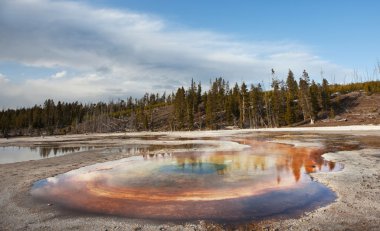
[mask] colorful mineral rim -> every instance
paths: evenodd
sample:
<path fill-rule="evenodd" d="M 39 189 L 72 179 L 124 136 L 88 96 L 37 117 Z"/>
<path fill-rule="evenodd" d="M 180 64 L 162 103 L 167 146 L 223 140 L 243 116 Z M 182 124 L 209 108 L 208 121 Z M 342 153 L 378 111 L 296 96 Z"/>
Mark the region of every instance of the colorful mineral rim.
<path fill-rule="evenodd" d="M 342 169 L 342 165 L 326 161 L 321 157 L 323 150 L 316 148 L 298 148 L 288 145 L 248 140 L 238 140 L 250 146 L 243 151 L 235 152 L 179 152 L 143 155 L 88 166 L 36 182 L 33 187 L 31 193 L 35 198 L 58 206 L 66 209 L 90 213 L 124 216 L 130 218 L 149 219 L 171 221 L 185 221 L 201 219 L 224 222 L 239 222 L 251 220 L 259 220 L 274 217 L 286 217 L 298 215 L 306 211 L 331 203 L 336 197 L 334 193 L 325 186 L 312 180 L 308 173 L 323 171 L 336 171 Z"/>

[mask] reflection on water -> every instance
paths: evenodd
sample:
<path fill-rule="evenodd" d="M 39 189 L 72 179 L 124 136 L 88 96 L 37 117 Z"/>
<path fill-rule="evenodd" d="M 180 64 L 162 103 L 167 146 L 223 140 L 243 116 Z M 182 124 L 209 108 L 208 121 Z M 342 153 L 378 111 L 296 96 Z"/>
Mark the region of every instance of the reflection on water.
<path fill-rule="evenodd" d="M 113 154 L 117 153 L 131 155 L 143 155 L 148 154 L 155 151 L 165 149 L 189 149 L 206 147 L 210 147 L 212 145 L 206 145 L 202 144 L 192 143 L 176 145 L 157 145 L 135 144 L 128 144 L 113 146 L 107 146 L 104 144 L 89 145 L 87 144 L 75 144 L 79 146 L 66 147 L 57 145 L 53 143 L 54 144 L 47 144 L 39 146 L 23 147 L 16 146 L 12 146 L 0 147 L 0 164 L 20 162 L 22 161 L 35 160 L 59 156 L 64 155 L 70 153 L 94 150 L 97 149 L 104 149 L 103 153 L 108 154 Z"/>
<path fill-rule="evenodd" d="M 192 162 L 194 163 L 183 163 L 175 165 L 171 164 L 165 165 L 160 168 L 159 172 L 168 173 L 173 173 L 194 174 L 211 174 L 213 173 L 224 174 L 224 170 L 227 166 L 226 164 L 208 163 L 209 162 L 204 163 L 200 162 L 198 163 Z"/>
<path fill-rule="evenodd" d="M 7 146 L 5 147 L 0 147 L 0 164 L 20 162 L 22 161 L 35 160 L 58 156 L 64 155 L 70 153 L 85 151 L 91 150 L 96 147 L 91 146 L 69 147 L 65 147 L 43 146 L 22 147 L 14 146 Z"/>
<path fill-rule="evenodd" d="M 311 180 L 308 173 L 320 171 L 333 171 L 340 170 L 341 165 L 326 161 L 321 156 L 322 150 L 311 148 L 297 148 L 285 145 L 247 140 L 239 140 L 251 147 L 239 152 L 192 152 L 147 154 L 89 166 L 37 182 L 33 187 L 31 192 L 34 197 L 64 207 L 87 212 L 118 215 L 134 218 L 173 220 L 184 220 L 207 219 L 226 222 L 232 222 L 246 220 L 252 220 L 284 215 L 291 216 L 312 208 L 326 204 L 334 200 L 335 196 L 328 188 Z"/>
<path fill-rule="evenodd" d="M 212 145 L 201 144 L 195 143 L 186 143 L 184 144 L 171 144 L 166 145 L 156 144 L 152 145 L 142 144 L 127 144 L 120 146 L 110 147 L 109 146 L 105 152 L 106 153 L 125 153 L 133 155 L 146 155 L 150 153 L 158 150 L 173 149 L 190 149 L 199 148 L 212 147 Z"/>
<path fill-rule="evenodd" d="M 41 158 L 47 158 L 52 155 L 56 156 L 59 155 L 63 155 L 69 153 L 77 152 L 86 151 L 94 149 L 94 147 L 93 146 L 75 147 L 46 147 L 43 146 L 39 147 L 30 147 L 30 151 L 33 152 L 38 152 Z"/>

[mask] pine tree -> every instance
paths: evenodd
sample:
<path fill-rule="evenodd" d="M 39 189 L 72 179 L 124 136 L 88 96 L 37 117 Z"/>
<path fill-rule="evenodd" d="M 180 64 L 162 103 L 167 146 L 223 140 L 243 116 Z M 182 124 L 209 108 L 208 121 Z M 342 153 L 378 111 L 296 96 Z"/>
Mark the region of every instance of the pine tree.
<path fill-rule="evenodd" d="M 191 130 L 195 129 L 194 128 L 194 115 L 197 105 L 197 97 L 196 93 L 197 91 L 195 83 L 192 78 L 190 89 L 187 92 L 186 96 L 187 108 L 187 114 L 188 128 Z"/>
<path fill-rule="evenodd" d="M 214 129 L 215 127 L 215 118 L 216 120 L 215 111 L 215 105 L 216 101 L 215 96 L 210 90 L 208 94 L 207 93 L 206 106 L 206 126 L 210 129 Z"/>
<path fill-rule="evenodd" d="M 287 93 L 286 94 L 286 106 L 285 119 L 288 125 L 295 123 L 297 120 L 297 114 L 296 116 L 297 109 L 296 100 L 297 102 L 298 89 L 298 85 L 294 78 L 294 73 L 290 70 L 289 69 L 288 76 L 286 82 Z"/>
<path fill-rule="evenodd" d="M 240 93 L 240 98 L 239 102 L 240 110 L 240 128 L 244 128 L 246 126 L 246 122 L 249 106 L 249 98 L 247 86 L 244 81 L 241 86 Z"/>
<path fill-rule="evenodd" d="M 322 109 L 325 111 L 329 111 L 330 109 L 331 104 L 330 99 L 330 91 L 328 81 L 325 79 L 323 79 L 322 84 L 322 90 L 321 94 L 322 102 Z"/>
<path fill-rule="evenodd" d="M 230 100 L 233 123 L 234 126 L 237 126 L 238 123 L 236 122 L 239 120 L 240 116 L 240 108 L 239 103 L 240 95 L 240 91 L 239 87 L 237 83 L 235 83 L 234 87 L 231 93 Z"/>
<path fill-rule="evenodd" d="M 225 117 L 226 115 L 226 120 L 228 124 L 233 124 L 233 120 L 232 107 L 232 101 L 233 99 L 232 90 L 228 90 L 226 96 L 225 111 L 226 113 Z"/>
<path fill-rule="evenodd" d="M 196 111 L 199 112 L 199 106 L 202 102 L 202 87 L 200 81 L 198 84 L 196 98 L 197 98 L 196 105 Z"/>
<path fill-rule="evenodd" d="M 256 85 L 258 86 L 251 85 L 250 96 L 250 103 L 252 119 L 251 123 L 251 127 L 256 128 L 260 126 L 267 126 L 265 125 L 264 116 L 264 110 L 263 106 L 264 106 L 263 94 L 262 89 L 260 84 Z"/>
<path fill-rule="evenodd" d="M 272 123 L 274 127 L 279 127 L 279 123 L 280 109 L 281 105 L 280 104 L 280 83 L 278 79 L 277 78 L 273 78 L 272 81 L 272 85 L 271 85 L 273 89 L 272 92 L 270 99 L 272 111 L 271 116 Z M 273 73 L 273 68 L 272 71 Z"/>
<path fill-rule="evenodd" d="M 304 120 L 310 119 L 311 121 L 312 124 L 313 122 L 311 115 L 312 112 L 310 95 L 309 87 L 310 83 L 310 79 L 308 74 L 304 69 L 303 74 L 301 79 L 300 77 L 299 86 L 299 102 L 301 107 Z"/>
<path fill-rule="evenodd" d="M 186 108 L 185 91 L 183 87 L 180 88 L 179 87 L 175 96 L 174 106 L 175 110 L 175 115 L 176 121 L 178 125 L 178 129 L 183 129 L 185 124 Z"/>
<path fill-rule="evenodd" d="M 319 100 L 320 96 L 319 89 L 318 85 L 316 84 L 314 80 L 313 80 L 310 87 L 309 92 L 310 90 L 310 94 L 311 112 L 311 119 L 315 121 L 315 120 L 320 109 Z"/>
<path fill-rule="evenodd" d="M 278 118 L 279 120 L 279 126 L 282 126 L 287 124 L 285 120 L 286 106 L 286 88 L 285 84 L 283 80 L 281 80 L 280 83 L 279 101 L 280 105 Z"/>

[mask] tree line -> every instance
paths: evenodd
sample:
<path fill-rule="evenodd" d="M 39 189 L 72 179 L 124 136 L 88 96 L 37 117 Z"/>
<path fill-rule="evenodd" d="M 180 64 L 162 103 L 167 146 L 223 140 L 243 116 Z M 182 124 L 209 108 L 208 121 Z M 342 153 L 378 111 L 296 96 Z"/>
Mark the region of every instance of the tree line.
<path fill-rule="evenodd" d="M 210 85 L 210 89 L 202 93 L 200 83 L 196 86 L 193 81 L 190 87 L 186 90 L 182 87 L 178 89 L 175 95 L 173 120 L 172 124 L 176 125 L 178 130 L 187 129 L 191 130 L 196 129 L 217 129 L 232 126 L 243 128 L 277 127 L 286 126 L 295 126 L 299 124 L 308 122 L 313 124 L 315 120 L 335 116 L 335 111 L 339 103 L 339 97 L 336 97 L 338 93 L 343 94 L 355 91 L 363 91 L 369 94 L 380 92 L 380 81 L 372 81 L 360 83 L 338 84 L 329 84 L 325 78 L 320 84 L 310 79 L 309 74 L 304 70 L 298 82 L 290 69 L 285 80 L 276 79 L 274 70 L 272 68 L 272 76 L 271 89 L 266 91 L 261 84 L 253 84 L 248 87 L 244 81 L 239 86 L 236 82 L 232 87 L 230 83 L 222 78 L 216 78 Z M 334 97 L 338 98 L 332 101 Z"/>
<path fill-rule="evenodd" d="M 130 97 L 125 100 L 112 101 L 107 103 L 101 102 L 91 104 L 56 102 L 48 98 L 43 105 L 37 105 L 28 108 L 10 109 L 0 111 L 0 132 L 2 136 L 17 135 L 59 134 L 104 131 L 137 130 L 184 130 L 207 129 L 218 129 L 230 126 L 245 128 L 295 126 L 301 123 L 312 123 L 316 120 L 335 115 L 335 109 L 339 101 L 333 98 L 338 93 L 346 93 L 356 91 L 363 91 L 369 94 L 380 92 L 380 81 L 374 81 L 344 84 L 329 84 L 325 78 L 321 83 L 317 83 L 309 77 L 308 73 L 304 71 L 298 81 L 290 69 L 285 80 L 278 79 L 272 68 L 272 75 L 271 88 L 267 90 L 260 84 L 253 84 L 249 86 L 244 82 L 232 84 L 220 77 L 210 82 L 210 87 L 207 91 L 203 91 L 201 82 L 196 83 L 192 80 L 188 88 L 181 87 L 171 94 L 147 93 L 139 99 Z M 110 128 L 107 130 L 99 130 L 100 127 Z M 158 117 L 162 117 L 159 125 Z"/>

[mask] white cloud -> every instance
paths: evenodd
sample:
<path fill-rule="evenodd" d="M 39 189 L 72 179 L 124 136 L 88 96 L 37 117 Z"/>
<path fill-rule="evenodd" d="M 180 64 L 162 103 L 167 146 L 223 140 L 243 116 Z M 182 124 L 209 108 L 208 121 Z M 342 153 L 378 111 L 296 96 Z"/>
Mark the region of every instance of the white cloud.
<path fill-rule="evenodd" d="M 51 78 L 55 79 L 59 79 L 65 77 L 67 73 L 66 71 L 61 71 L 59 72 L 58 72 L 51 76 Z"/>
<path fill-rule="evenodd" d="M 33 78 L 17 85 L 11 81 L 0 85 L 0 106 L 15 106 L 42 102 L 46 98 L 86 101 L 131 96 L 141 96 L 144 92 L 170 91 L 181 85 L 188 85 L 191 77 L 206 84 L 210 78 L 222 76 L 231 82 L 244 80 L 249 83 L 254 83 L 269 80 L 271 67 L 275 69 L 279 76 L 285 76 L 289 68 L 300 76 L 304 68 L 319 81 L 319 74 L 322 68 L 326 75 L 343 76 L 350 71 L 315 55 L 304 46 L 294 43 L 281 41 L 275 42 L 241 41 L 233 37 L 208 31 L 201 31 L 174 27 L 169 23 L 160 18 L 145 14 L 111 9 L 98 9 L 82 3 L 67 1 L 37 0 L 2 0 L 0 6 L 0 60 L 9 60 L 24 65 L 72 70 L 70 77 L 66 71 L 59 72 L 52 76 L 40 79 Z"/>
<path fill-rule="evenodd" d="M 9 82 L 9 79 L 5 78 L 7 77 L 1 73 L 0 74 L 0 84 L 4 84 Z"/>

